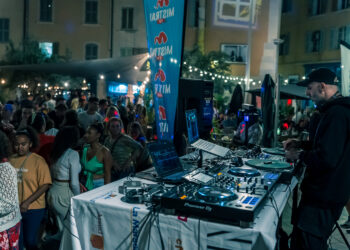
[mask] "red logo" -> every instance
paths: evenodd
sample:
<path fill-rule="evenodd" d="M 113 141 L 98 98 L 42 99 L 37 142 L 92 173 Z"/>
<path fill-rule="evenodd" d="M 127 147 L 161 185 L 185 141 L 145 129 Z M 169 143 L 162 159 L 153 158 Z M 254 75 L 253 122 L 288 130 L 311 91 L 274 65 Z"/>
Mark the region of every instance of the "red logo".
<path fill-rule="evenodd" d="M 157 4 L 155 8 L 158 9 L 156 8 L 162 7 L 160 8 L 167 7 L 169 4 L 169 0 L 157 0 Z"/>
<path fill-rule="evenodd" d="M 159 105 L 159 120 L 166 120 L 166 115 L 165 108 L 163 106 Z"/>
<path fill-rule="evenodd" d="M 168 39 L 166 33 L 162 31 L 162 33 L 161 31 L 157 37 L 155 37 L 154 42 L 154 44 L 157 44 L 158 42 L 159 45 L 163 43 L 166 43 Z"/>
<path fill-rule="evenodd" d="M 158 56 L 157 55 L 156 60 L 161 61 L 165 58 L 162 56 Z"/>
<path fill-rule="evenodd" d="M 157 24 L 160 24 L 165 23 L 165 19 L 163 17 L 162 19 L 158 19 L 157 22 Z"/>
<path fill-rule="evenodd" d="M 178 220 L 180 220 L 186 222 L 187 222 L 187 218 L 189 217 L 178 216 Z"/>
<path fill-rule="evenodd" d="M 163 97 L 162 93 L 158 92 L 156 93 L 158 94 L 156 94 L 158 98 L 162 98 Z"/>
<path fill-rule="evenodd" d="M 160 79 L 161 82 L 163 82 L 167 79 L 166 78 L 164 71 L 161 69 L 159 69 L 155 76 L 154 80 L 157 81 L 157 79 Z"/>

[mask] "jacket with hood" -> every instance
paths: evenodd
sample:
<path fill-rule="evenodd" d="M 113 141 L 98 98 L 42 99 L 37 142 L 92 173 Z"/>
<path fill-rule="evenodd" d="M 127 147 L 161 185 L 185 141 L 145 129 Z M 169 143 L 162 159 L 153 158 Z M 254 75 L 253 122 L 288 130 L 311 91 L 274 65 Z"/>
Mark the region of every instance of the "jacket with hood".
<path fill-rule="evenodd" d="M 350 198 L 350 97 L 341 97 L 332 99 L 324 104 L 319 109 L 321 113 L 321 119 L 315 133 L 312 150 L 303 152 L 300 157 L 307 166 L 304 179 L 301 185 L 301 190 L 303 195 L 303 199 L 308 202 L 317 206 L 326 208 L 333 207 L 344 206 Z"/>

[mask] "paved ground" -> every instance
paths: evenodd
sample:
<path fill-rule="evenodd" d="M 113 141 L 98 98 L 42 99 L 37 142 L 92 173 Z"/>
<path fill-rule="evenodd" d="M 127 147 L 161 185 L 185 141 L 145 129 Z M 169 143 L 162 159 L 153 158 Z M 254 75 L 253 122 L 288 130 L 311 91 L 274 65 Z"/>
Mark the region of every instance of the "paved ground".
<path fill-rule="evenodd" d="M 348 249 L 339 231 L 339 230 L 336 229 L 333 233 L 329 239 L 329 250 L 346 250 Z M 291 198 L 290 198 L 287 204 L 283 213 L 283 228 L 289 235 L 292 231 L 292 225 L 289 223 L 291 214 L 291 208 L 292 202 Z M 348 215 L 345 209 L 344 209 L 340 218 L 338 222 L 340 226 L 343 223 L 347 220 L 348 216 Z M 348 230 L 342 229 L 343 232 L 349 243 L 350 243 L 350 230 Z"/>

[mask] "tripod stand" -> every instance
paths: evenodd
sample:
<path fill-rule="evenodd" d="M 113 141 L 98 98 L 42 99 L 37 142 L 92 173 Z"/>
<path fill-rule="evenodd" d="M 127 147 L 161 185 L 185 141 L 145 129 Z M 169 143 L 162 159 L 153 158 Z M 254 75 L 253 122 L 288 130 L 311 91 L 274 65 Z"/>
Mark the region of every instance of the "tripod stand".
<path fill-rule="evenodd" d="M 344 242 L 348 248 L 349 249 L 350 249 L 350 245 L 344 234 L 343 230 L 342 229 L 339 225 L 337 221 L 332 231 L 333 234 L 335 230 L 338 229 L 338 230 L 344 241 Z"/>

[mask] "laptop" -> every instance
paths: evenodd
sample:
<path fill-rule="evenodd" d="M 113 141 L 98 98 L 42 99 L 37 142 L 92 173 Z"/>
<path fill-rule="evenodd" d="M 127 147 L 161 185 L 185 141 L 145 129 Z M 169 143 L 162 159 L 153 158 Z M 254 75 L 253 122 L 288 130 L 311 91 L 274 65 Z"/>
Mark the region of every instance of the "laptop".
<path fill-rule="evenodd" d="M 182 164 L 177 154 L 174 146 L 172 142 L 168 141 L 162 141 L 160 142 L 148 143 L 147 146 L 149 152 L 152 159 L 153 164 L 158 175 L 163 181 L 174 183 L 183 181 L 182 177 L 188 173 L 188 171 L 184 171 Z"/>
<path fill-rule="evenodd" d="M 203 140 L 199 138 L 198 124 L 197 120 L 196 109 L 192 109 L 190 110 L 185 111 L 188 140 L 191 146 L 195 147 L 196 148 L 210 153 L 221 157 L 225 157 L 226 155 L 230 150 L 230 149 L 217 145 L 208 141 Z"/>

